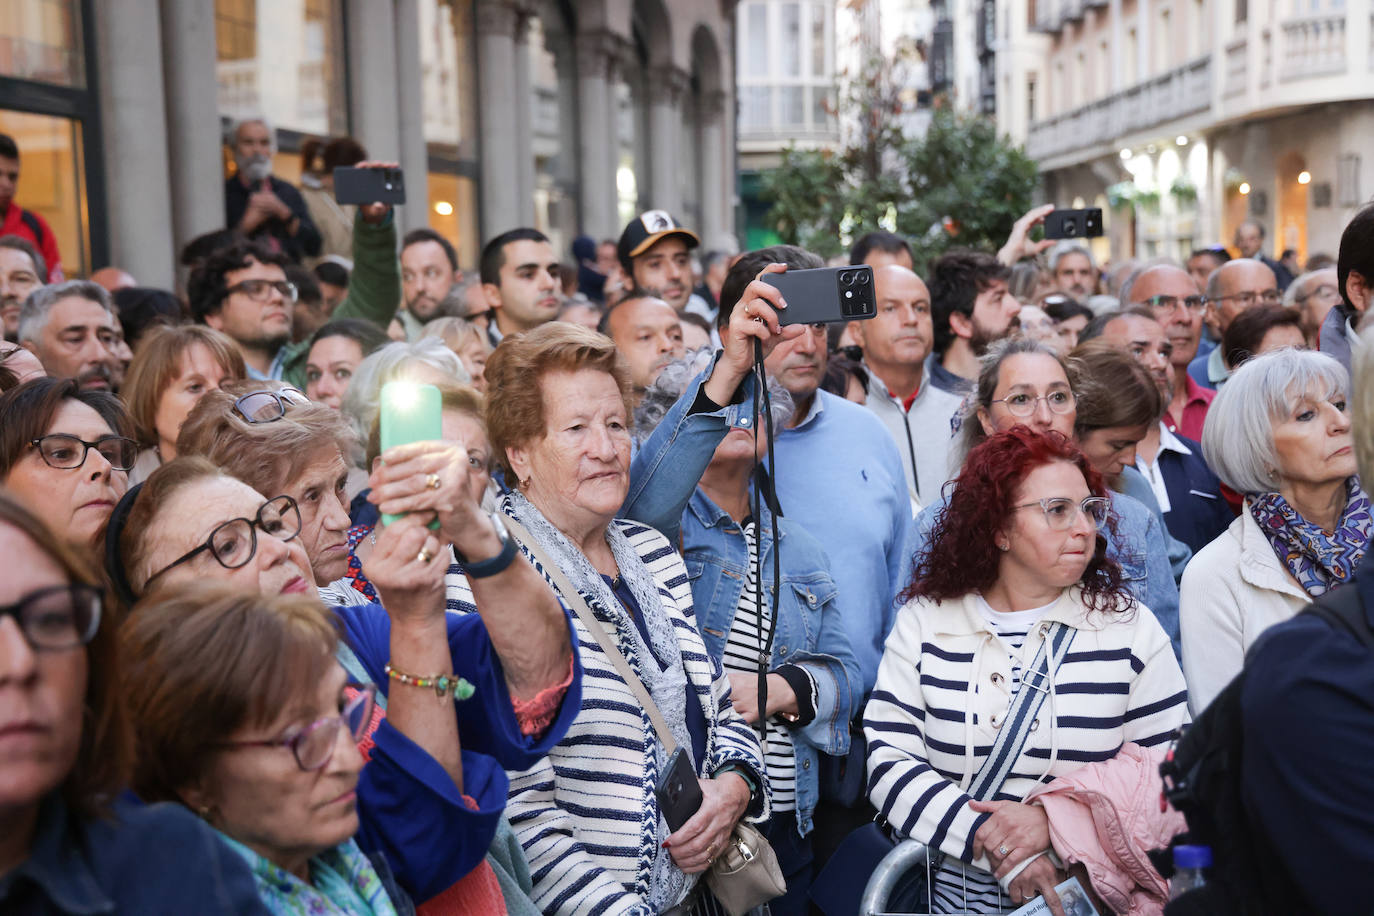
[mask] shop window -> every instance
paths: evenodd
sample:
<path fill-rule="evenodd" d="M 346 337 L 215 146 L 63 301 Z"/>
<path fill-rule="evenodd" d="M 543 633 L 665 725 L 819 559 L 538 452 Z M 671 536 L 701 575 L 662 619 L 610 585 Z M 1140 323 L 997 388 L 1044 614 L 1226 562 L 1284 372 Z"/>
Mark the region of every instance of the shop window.
<path fill-rule="evenodd" d="M 79 121 L 61 117 L 0 110 L 0 131 L 13 137 L 20 152 L 21 172 L 15 203 L 42 216 L 55 234 L 66 277 L 83 276 L 89 273 L 91 266 L 89 230 L 82 148 L 81 125 Z"/>

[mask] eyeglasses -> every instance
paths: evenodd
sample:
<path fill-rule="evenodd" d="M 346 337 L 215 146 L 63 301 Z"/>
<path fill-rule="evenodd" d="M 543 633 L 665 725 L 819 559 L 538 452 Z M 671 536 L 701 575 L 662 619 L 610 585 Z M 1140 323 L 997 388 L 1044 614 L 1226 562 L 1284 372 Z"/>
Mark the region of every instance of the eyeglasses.
<path fill-rule="evenodd" d="M 303 392 L 293 387 L 286 387 L 278 390 L 263 390 L 251 392 L 240 397 L 234 403 L 234 408 L 248 423 L 257 423 L 272 422 L 285 416 L 287 405 L 306 405 L 310 401 Z"/>
<path fill-rule="evenodd" d="M 1015 506 L 1017 510 L 1034 507 L 1042 508 L 1048 527 L 1053 530 L 1061 531 L 1070 529 L 1077 523 L 1081 513 L 1091 518 L 1096 528 L 1101 529 L 1106 522 L 1110 508 L 1110 500 L 1105 497 L 1089 497 L 1077 504 L 1067 497 L 1053 497 Z"/>
<path fill-rule="evenodd" d="M 290 541 L 300 534 L 302 525 L 299 509 L 294 499 L 285 494 L 266 501 L 258 510 L 254 519 L 240 518 L 231 519 L 215 527 L 204 542 L 152 575 L 145 584 L 145 590 L 155 580 L 172 569 L 187 562 L 207 550 L 222 567 L 233 570 L 245 566 L 255 555 L 257 543 L 256 532 L 260 530 L 283 541 Z"/>
<path fill-rule="evenodd" d="M 225 292 L 225 297 L 237 292 L 241 292 L 253 300 L 259 302 L 269 302 L 273 290 L 279 292 L 286 300 L 295 303 L 298 298 L 298 288 L 293 284 L 286 281 L 275 281 L 263 279 L 247 279 L 227 288 Z"/>
<path fill-rule="evenodd" d="M 65 434 L 53 434 L 31 440 L 29 444 L 37 449 L 45 462 L 51 467 L 59 469 L 76 469 L 84 466 L 89 450 L 93 448 L 116 470 L 129 471 L 135 463 L 138 446 L 134 440 L 113 435 L 101 437 L 94 442 L 88 442 L 76 436 Z"/>
<path fill-rule="evenodd" d="M 289 747 L 300 769 L 307 772 L 323 768 L 331 760 L 341 726 L 347 728 L 355 744 L 363 738 L 371 722 L 375 702 L 376 686 L 369 684 L 362 688 L 359 693 L 345 704 L 339 716 L 321 718 L 297 730 L 292 730 L 279 739 L 248 741 L 226 741 L 216 743 L 221 747 Z"/>
<path fill-rule="evenodd" d="M 1262 292 L 1247 291 L 1232 295 L 1211 297 L 1210 301 L 1219 302 L 1230 299 L 1238 300 L 1244 308 L 1249 308 L 1259 301 L 1267 305 L 1274 305 L 1280 303 L 1282 299 L 1282 293 L 1276 289 L 1270 289 Z"/>
<path fill-rule="evenodd" d="M 31 647 L 39 651 L 59 651 L 75 648 L 89 643 L 98 630 L 102 611 L 102 599 L 100 590 L 92 586 L 81 584 L 55 586 L 34 590 L 12 604 L 0 606 L 0 618 L 12 616 Z"/>
<path fill-rule="evenodd" d="M 1175 312 L 1182 306 L 1193 312 L 1201 312 L 1205 307 L 1207 299 L 1200 295 L 1193 295 L 1181 298 L 1177 296 L 1167 295 L 1157 295 L 1145 299 L 1144 303 L 1162 314 L 1171 314 Z"/>
<path fill-rule="evenodd" d="M 1042 396 L 1034 396 L 1027 393 L 1017 393 L 1001 399 L 995 399 L 990 403 L 1004 403 L 1008 412 L 1019 419 L 1033 416 L 1038 402 L 1043 400 L 1050 411 L 1055 414 L 1063 415 L 1073 410 L 1076 404 L 1076 397 L 1071 391 L 1057 390 Z"/>

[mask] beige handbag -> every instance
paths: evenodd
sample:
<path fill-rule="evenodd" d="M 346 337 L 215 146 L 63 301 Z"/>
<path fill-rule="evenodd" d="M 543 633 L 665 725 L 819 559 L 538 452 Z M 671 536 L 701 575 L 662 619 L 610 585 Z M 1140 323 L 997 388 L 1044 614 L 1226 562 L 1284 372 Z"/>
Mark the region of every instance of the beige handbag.
<path fill-rule="evenodd" d="M 706 884 L 730 916 L 744 916 L 751 910 L 785 893 L 786 884 L 775 854 L 762 832 L 740 820 L 734 827 L 729 841 L 713 862 L 705 877 Z M 508 516 L 502 519 L 509 534 L 533 556 L 553 582 L 556 590 L 576 613 L 647 713 L 668 757 L 677 749 L 678 744 L 649 693 L 632 669 L 605 628 L 560 568 L 552 562 L 519 521 Z"/>

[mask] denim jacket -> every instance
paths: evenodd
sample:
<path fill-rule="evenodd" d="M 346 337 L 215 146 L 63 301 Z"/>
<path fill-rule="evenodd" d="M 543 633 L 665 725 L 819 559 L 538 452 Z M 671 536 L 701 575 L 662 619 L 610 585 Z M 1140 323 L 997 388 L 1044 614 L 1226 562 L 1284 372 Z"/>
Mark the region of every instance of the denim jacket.
<path fill-rule="evenodd" d="M 816 686 L 815 718 L 805 727 L 792 729 L 796 766 L 796 822 L 800 835 L 809 834 L 819 791 L 819 752 L 839 756 L 848 753 L 850 720 L 863 690 L 856 663 L 835 602 L 837 588 L 828 571 L 829 562 L 819 544 L 797 524 L 779 516 L 781 587 L 770 668 L 791 664 L 805 669 Z M 698 625 L 709 653 L 721 660 L 745 584 L 751 560 L 741 526 L 697 488 L 681 518 L 681 548 L 689 575 Z M 762 560 L 764 601 L 771 601 L 773 548 L 770 511 L 762 506 L 757 535 Z"/>

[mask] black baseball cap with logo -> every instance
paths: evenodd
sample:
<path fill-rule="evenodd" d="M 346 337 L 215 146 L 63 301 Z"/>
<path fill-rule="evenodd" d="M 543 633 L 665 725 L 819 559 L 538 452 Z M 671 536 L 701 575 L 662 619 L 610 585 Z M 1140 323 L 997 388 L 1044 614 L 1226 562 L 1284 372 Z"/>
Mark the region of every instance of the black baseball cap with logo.
<path fill-rule="evenodd" d="M 694 233 L 682 227 L 666 210 L 649 210 L 639 215 L 626 226 L 620 237 L 617 248 L 619 261 L 627 274 L 632 274 L 632 260 L 641 255 L 664 238 L 675 236 L 682 238 L 689 250 L 698 247 L 701 242 Z"/>

